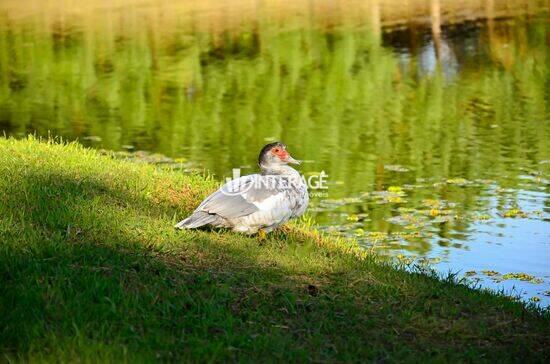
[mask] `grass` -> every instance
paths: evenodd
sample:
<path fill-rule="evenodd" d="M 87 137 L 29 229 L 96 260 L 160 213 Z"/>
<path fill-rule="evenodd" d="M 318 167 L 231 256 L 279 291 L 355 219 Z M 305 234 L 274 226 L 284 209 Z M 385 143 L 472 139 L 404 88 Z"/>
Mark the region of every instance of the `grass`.
<path fill-rule="evenodd" d="M 176 231 L 171 226 L 191 211 L 217 184 L 211 179 L 163 170 L 147 165 L 118 161 L 77 145 L 29 140 L 0 139 L 0 360 L 5 361 L 177 361 L 498 361 L 542 361 L 550 355 L 550 322 L 548 312 L 525 306 L 506 297 L 456 284 L 453 279 L 439 280 L 428 274 L 408 273 L 363 252 L 350 242 L 329 240 L 297 224 L 273 234 L 261 245 L 257 239 L 229 232 L 201 231 Z"/>

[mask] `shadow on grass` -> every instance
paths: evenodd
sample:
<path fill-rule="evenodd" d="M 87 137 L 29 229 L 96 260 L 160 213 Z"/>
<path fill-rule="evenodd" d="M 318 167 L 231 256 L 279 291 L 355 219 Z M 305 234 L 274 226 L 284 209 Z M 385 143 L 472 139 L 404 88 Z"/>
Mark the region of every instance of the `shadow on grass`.
<path fill-rule="evenodd" d="M 239 358 L 294 360 L 373 360 L 418 358 L 474 359 L 480 355 L 498 358 L 506 348 L 508 357 L 542 356 L 548 340 L 543 334 L 548 321 L 522 309 L 521 305 L 421 276 L 410 275 L 322 248 L 307 240 L 288 244 L 273 237 L 260 247 L 255 239 L 228 232 L 176 231 L 172 229 L 174 201 L 153 201 L 130 191 L 115 190 L 100 179 L 75 180 L 63 175 L 26 173 L 21 183 L 11 185 L 3 201 L 0 237 L 3 241 L 0 250 L 0 306 L 4 314 L 0 318 L 0 344 L 8 358 L 42 355 L 77 357 L 93 346 L 91 357 L 110 350 L 117 359 L 135 355 L 143 359 L 235 360 Z"/>
<path fill-rule="evenodd" d="M 61 175 L 27 174 L 24 180 L 7 192 L 3 212 L 10 224 L 2 227 L 4 244 L 0 250 L 1 306 L 10 311 L 0 319 L 2 350 L 15 354 L 31 351 L 56 350 L 52 346 L 76 345 L 73 338 L 85 335 L 85 345 L 98 341 L 128 348 L 156 358 L 186 355 L 198 358 L 209 358 L 223 349 L 223 357 L 231 357 L 248 352 L 258 355 L 272 351 L 277 343 L 282 347 L 292 346 L 292 340 L 285 338 L 288 328 L 280 321 L 297 309 L 292 285 L 287 281 L 288 275 L 276 265 L 260 265 L 246 249 L 247 245 L 256 244 L 256 240 L 231 233 L 205 232 L 177 232 L 173 229 L 168 204 L 156 203 L 128 192 L 114 191 L 107 185 L 98 181 L 76 181 Z M 307 356 L 306 350 L 297 346 L 295 352 Z"/>

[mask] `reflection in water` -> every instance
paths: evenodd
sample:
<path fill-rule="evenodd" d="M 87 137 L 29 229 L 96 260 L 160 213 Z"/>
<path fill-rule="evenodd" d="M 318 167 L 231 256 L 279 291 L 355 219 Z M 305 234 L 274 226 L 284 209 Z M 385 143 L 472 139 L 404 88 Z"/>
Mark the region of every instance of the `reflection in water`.
<path fill-rule="evenodd" d="M 422 48 L 418 56 L 419 70 L 420 77 L 431 75 L 436 71 L 439 66 L 446 80 L 452 80 L 458 71 L 458 65 L 455 54 L 445 39 L 440 39 L 438 45 L 433 41 L 431 41 Z"/>
<path fill-rule="evenodd" d="M 256 151 L 268 140 L 283 139 L 297 157 L 307 160 L 302 169 L 309 176 L 326 170 L 330 181 L 328 195 L 315 198 L 311 210 L 320 229 L 355 237 L 367 248 L 406 256 L 413 254 L 440 260 L 442 269 L 473 271 L 471 277 L 485 279 L 484 268 L 505 273 L 524 273 L 544 279 L 544 283 L 509 281 L 533 295 L 550 289 L 547 261 L 550 256 L 548 220 L 549 98 L 547 83 L 549 76 L 548 24 L 543 20 L 511 20 L 432 27 L 412 26 L 385 34 L 357 25 L 298 26 L 267 22 L 244 25 L 237 31 L 208 32 L 175 26 L 165 34 L 153 22 L 141 25 L 112 22 L 94 24 L 63 21 L 48 27 L 43 18 L 15 21 L 0 16 L 0 130 L 19 137 L 29 133 L 60 135 L 96 148 L 133 151 L 146 150 L 189 162 L 191 167 L 212 171 L 220 179 L 237 166 L 254 169 Z M 369 14 L 380 21 L 380 7 Z"/>

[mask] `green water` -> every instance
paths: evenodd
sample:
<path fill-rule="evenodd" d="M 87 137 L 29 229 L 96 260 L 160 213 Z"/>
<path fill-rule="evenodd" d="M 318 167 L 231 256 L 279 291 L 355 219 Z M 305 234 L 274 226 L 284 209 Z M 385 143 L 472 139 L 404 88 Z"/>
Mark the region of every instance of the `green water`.
<path fill-rule="evenodd" d="M 454 271 L 485 286 L 510 291 L 513 287 L 526 299 L 538 300 L 545 305 L 550 304 L 550 246 L 548 173 L 550 164 L 550 29 L 547 17 L 498 21 L 490 25 L 480 22 L 445 28 L 437 48 L 428 30 L 413 28 L 373 36 L 367 27 L 336 26 L 329 28 L 274 24 L 215 35 L 183 28 L 164 36 L 144 29 L 127 35 L 102 26 L 93 29 L 77 23 L 46 29 L 38 19 L 14 22 L 0 15 L 0 131 L 20 138 L 30 133 L 63 137 L 96 148 L 119 151 L 133 159 L 181 164 L 188 170 L 208 170 L 220 180 L 239 167 L 246 173 L 254 171 L 258 150 L 268 141 L 283 140 L 293 155 L 305 161 L 301 168 L 306 176 L 328 173 L 328 189 L 311 191 L 313 198 L 309 213 L 320 230 L 356 238 L 365 248 L 393 255 L 404 261 L 431 261 L 441 272 Z"/>

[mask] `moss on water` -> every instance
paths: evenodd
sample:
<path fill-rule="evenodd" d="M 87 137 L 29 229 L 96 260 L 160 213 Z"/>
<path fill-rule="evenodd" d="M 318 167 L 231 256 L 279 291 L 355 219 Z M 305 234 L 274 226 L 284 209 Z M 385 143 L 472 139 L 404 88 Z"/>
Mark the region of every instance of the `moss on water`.
<path fill-rule="evenodd" d="M 542 361 L 549 356 L 549 312 L 515 302 L 509 298 L 457 284 L 452 277 L 441 281 L 427 274 L 407 273 L 346 241 L 326 238 L 299 222 L 269 236 L 267 242 L 225 231 L 174 231 L 173 224 L 192 210 L 218 184 L 209 178 L 159 169 L 153 166 L 120 161 L 73 144 L 64 145 L 28 140 L 0 139 L 0 349 L 3 359 L 39 361 L 150 361 L 155 360 L 216 361 L 253 360 L 288 361 L 496 361 Z"/>

